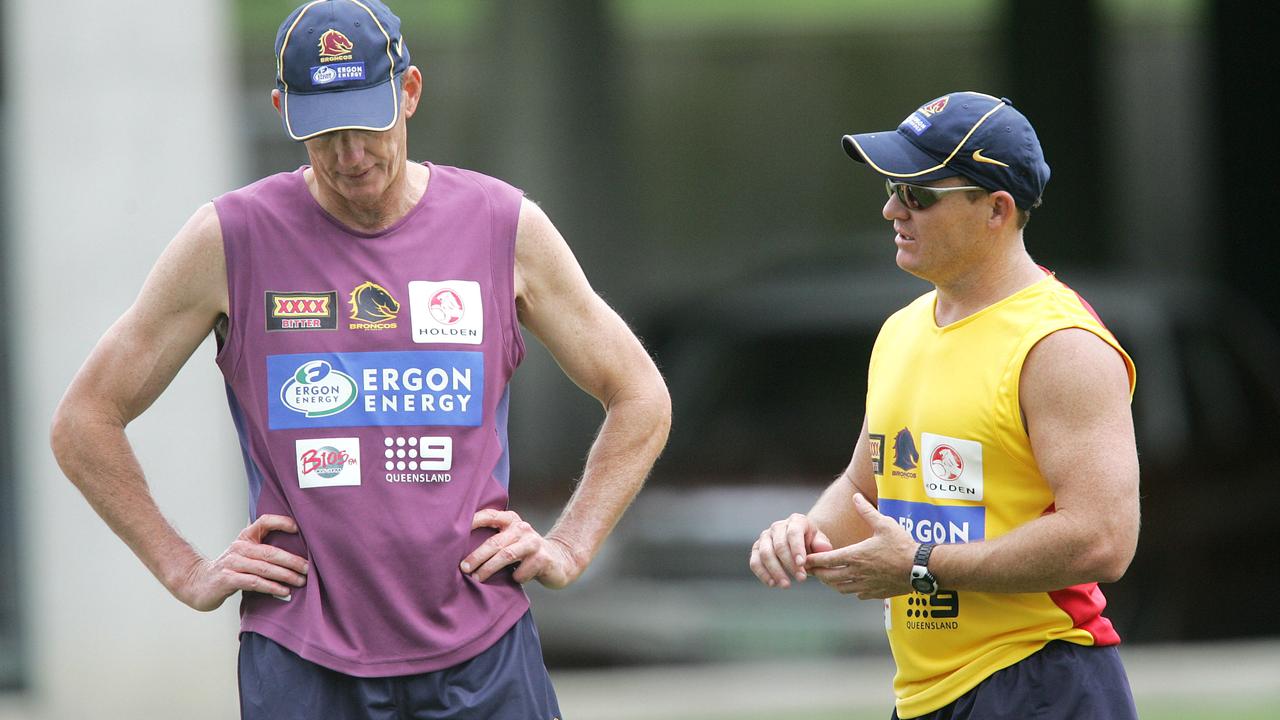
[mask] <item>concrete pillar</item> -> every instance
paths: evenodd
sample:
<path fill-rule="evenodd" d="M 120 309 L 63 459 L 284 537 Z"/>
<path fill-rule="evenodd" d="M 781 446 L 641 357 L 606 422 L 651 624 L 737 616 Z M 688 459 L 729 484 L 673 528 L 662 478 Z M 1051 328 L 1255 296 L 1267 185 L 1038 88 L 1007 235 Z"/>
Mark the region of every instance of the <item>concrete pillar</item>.
<path fill-rule="evenodd" d="M 0 699 L 0 716 L 32 718 L 236 717 L 236 598 L 211 615 L 193 612 L 168 595 L 61 475 L 47 446 L 48 422 L 65 386 L 96 341 L 131 303 L 153 261 L 195 208 L 236 184 L 241 166 L 232 104 L 239 52 L 228 30 L 231 4 L 210 0 L 173 3 L 13 0 L 7 6 L 5 47 L 8 257 L 6 322 L 16 381 L 10 411 L 16 457 L 17 503 L 28 688 L 18 696 Z M 211 342 L 199 349 L 167 393 L 129 430 L 160 506 L 186 536 L 209 555 L 223 550 L 246 520 L 245 483 Z"/>

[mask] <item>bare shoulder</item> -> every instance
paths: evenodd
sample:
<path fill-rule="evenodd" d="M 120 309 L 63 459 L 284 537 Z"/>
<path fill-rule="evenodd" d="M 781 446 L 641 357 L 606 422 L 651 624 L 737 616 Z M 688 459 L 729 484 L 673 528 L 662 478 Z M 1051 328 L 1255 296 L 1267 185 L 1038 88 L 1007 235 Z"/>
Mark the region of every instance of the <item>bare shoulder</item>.
<path fill-rule="evenodd" d="M 557 233 L 549 218 L 539 205 L 528 197 L 524 197 L 521 202 L 517 231 L 517 243 L 524 241 L 526 245 L 531 241 L 545 240 L 548 233 Z"/>
<path fill-rule="evenodd" d="M 221 265 L 225 265 L 221 224 L 214 204 L 210 202 L 201 206 L 196 210 L 174 238 L 173 244 L 185 246 L 206 262 L 212 260 Z"/>
<path fill-rule="evenodd" d="M 133 304 L 101 339 L 82 367 L 63 402 L 68 408 L 79 406 L 104 408 L 124 424 L 138 416 L 158 397 L 226 310 L 228 296 L 220 226 L 212 203 L 198 209 L 171 240 L 153 266 Z"/>
<path fill-rule="evenodd" d="M 526 197 L 522 200 L 517 227 L 516 248 L 516 258 L 517 270 L 554 261 L 561 246 L 567 245 L 564 240 L 548 216 L 537 203 Z"/>
<path fill-rule="evenodd" d="M 591 288 L 568 244 L 543 210 L 532 200 L 524 198 L 521 205 L 516 238 L 515 278 L 517 303 L 523 312 L 537 305 L 538 301 L 552 295 L 560 297 L 590 294 Z"/>
<path fill-rule="evenodd" d="M 175 236 L 157 260 L 147 281 L 142 298 L 152 297 L 162 300 L 161 306 L 176 309 L 190 309 L 207 316 L 226 313 L 228 304 L 225 260 L 221 227 L 215 207 L 212 203 L 206 203 L 196 210 Z"/>
<path fill-rule="evenodd" d="M 1047 412 L 1055 415 L 1061 413 L 1091 415 L 1102 408 L 1100 404 L 1128 408 L 1130 386 L 1127 366 L 1119 352 L 1095 333 L 1079 328 L 1066 328 L 1045 336 L 1031 349 L 1026 358 L 1020 380 L 1020 403 L 1027 418 Z"/>

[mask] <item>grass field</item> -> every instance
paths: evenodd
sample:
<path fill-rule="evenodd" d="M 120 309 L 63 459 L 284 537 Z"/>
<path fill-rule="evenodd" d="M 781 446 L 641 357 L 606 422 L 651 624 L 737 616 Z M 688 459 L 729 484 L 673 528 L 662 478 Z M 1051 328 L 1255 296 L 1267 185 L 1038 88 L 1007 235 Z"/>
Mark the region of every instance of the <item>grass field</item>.
<path fill-rule="evenodd" d="M 1265 697 L 1243 698 L 1229 696 L 1200 698 L 1192 701 L 1154 698 L 1139 698 L 1137 703 L 1141 720 L 1221 720 L 1226 717 L 1235 720 L 1274 720 L 1280 717 L 1280 694 Z M 646 717 L 664 720 L 884 720 L 889 717 L 889 705 L 873 708 L 854 703 L 849 707 L 822 708 L 805 706 L 790 712 L 774 709 L 757 713 L 732 712 L 727 714 L 707 711 L 698 714 L 678 715 L 655 714 L 650 716 L 640 715 L 629 716 L 638 719 Z M 566 712 L 566 718 L 583 716 Z"/>
<path fill-rule="evenodd" d="M 1220 702 L 1203 701 L 1189 704 L 1170 702 L 1139 702 L 1139 715 L 1142 720 L 1222 720 L 1227 717 L 1236 720 L 1274 720 L 1280 717 L 1280 697 L 1274 697 L 1267 701 L 1235 701 L 1225 698 Z M 757 714 L 711 715 L 697 715 L 666 717 L 662 720 L 885 720 L 890 717 L 888 708 L 875 711 L 871 710 L 851 711 L 847 709 L 815 710 L 806 709 L 793 715 L 781 714 L 775 711 Z"/>
<path fill-rule="evenodd" d="M 565 717 L 598 720 L 886 720 L 891 707 L 892 663 L 886 654 L 859 658 L 644 668 L 553 673 Z M 1122 647 L 1122 653 L 1142 720 L 1273 720 L 1280 717 L 1280 643 L 1280 639 L 1219 644 Z"/>

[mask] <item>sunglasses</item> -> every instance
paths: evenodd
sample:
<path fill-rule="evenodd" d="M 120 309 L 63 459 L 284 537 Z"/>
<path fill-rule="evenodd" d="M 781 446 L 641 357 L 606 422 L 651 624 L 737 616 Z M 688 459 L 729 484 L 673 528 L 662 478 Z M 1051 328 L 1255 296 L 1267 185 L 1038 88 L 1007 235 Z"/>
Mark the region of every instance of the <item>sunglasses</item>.
<path fill-rule="evenodd" d="M 926 209 L 940 201 L 943 195 L 950 192 L 975 190 L 986 191 L 986 189 L 978 186 L 961 186 L 937 188 L 898 182 L 886 179 L 885 183 L 886 191 L 889 196 L 896 195 L 899 201 L 909 209 L 914 211 Z"/>

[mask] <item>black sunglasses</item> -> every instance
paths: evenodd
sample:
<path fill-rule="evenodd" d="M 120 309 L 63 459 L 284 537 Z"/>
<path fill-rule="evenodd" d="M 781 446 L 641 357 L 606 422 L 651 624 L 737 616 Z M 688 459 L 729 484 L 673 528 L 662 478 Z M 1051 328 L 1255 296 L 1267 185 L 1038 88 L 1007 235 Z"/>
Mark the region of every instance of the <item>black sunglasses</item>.
<path fill-rule="evenodd" d="M 943 195 L 950 192 L 974 190 L 986 191 L 986 189 L 978 186 L 961 186 L 940 188 L 909 184 L 886 179 L 885 185 L 888 196 L 896 195 L 899 201 L 909 209 L 913 211 L 927 209 L 941 200 Z"/>

